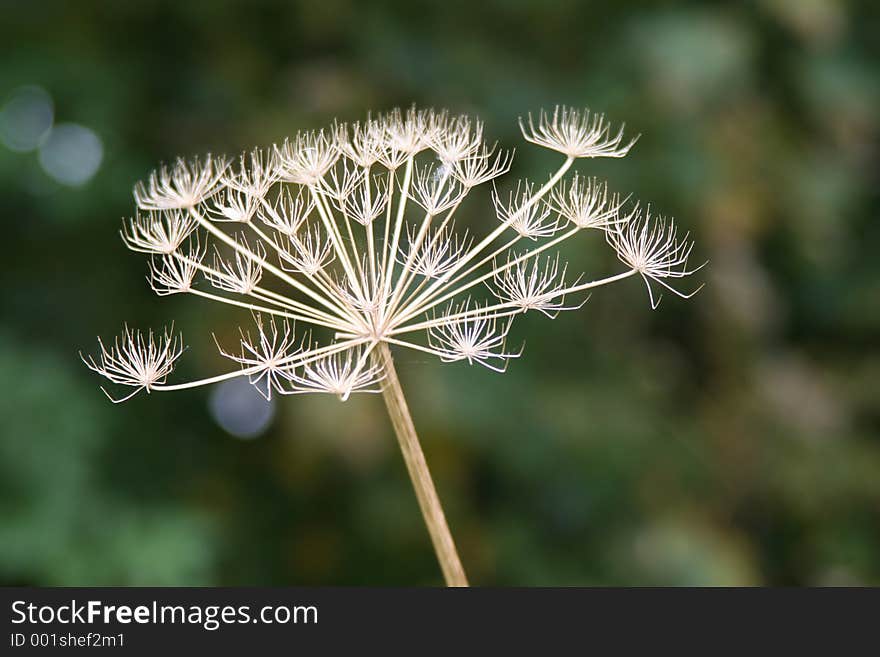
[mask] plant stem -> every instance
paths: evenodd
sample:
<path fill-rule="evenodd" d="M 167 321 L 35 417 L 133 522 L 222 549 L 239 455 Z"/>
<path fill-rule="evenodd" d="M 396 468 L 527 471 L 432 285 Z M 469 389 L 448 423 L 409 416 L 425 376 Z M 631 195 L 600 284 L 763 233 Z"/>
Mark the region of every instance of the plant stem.
<path fill-rule="evenodd" d="M 393 361 L 390 349 L 384 341 L 376 348 L 375 357 L 383 366 L 385 375 L 383 395 L 410 477 L 440 565 L 447 585 L 453 587 L 467 587 L 468 583 L 425 459 Z"/>

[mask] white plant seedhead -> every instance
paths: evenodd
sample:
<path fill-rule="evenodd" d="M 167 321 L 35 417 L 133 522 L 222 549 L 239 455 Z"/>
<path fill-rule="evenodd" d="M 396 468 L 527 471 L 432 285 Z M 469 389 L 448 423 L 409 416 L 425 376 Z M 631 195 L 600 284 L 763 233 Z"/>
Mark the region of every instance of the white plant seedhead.
<path fill-rule="evenodd" d="M 255 247 L 251 248 L 245 236 L 241 236 L 237 242 L 241 248 L 234 251 L 231 259 L 224 258 L 215 244 L 213 270 L 207 271 L 206 276 L 210 283 L 218 289 L 244 295 L 248 295 L 256 289 L 263 275 L 263 263 L 266 253 L 263 243 L 259 241 L 255 241 Z"/>
<path fill-rule="evenodd" d="M 450 166 L 479 152 L 483 144 L 483 123 L 464 115 L 449 119 L 442 115 L 442 119 L 436 120 L 426 136 L 429 145 L 443 164 Z"/>
<path fill-rule="evenodd" d="M 313 276 L 324 270 L 334 259 L 333 245 L 322 233 L 319 226 L 315 225 L 311 228 L 304 229 L 297 235 L 293 237 L 282 236 L 281 241 L 276 243 L 279 254 L 281 267 L 287 271 Z"/>
<path fill-rule="evenodd" d="M 501 322 L 477 304 L 471 310 L 471 300 L 469 299 L 457 305 L 449 305 L 445 321 L 429 329 L 428 336 L 429 345 L 444 362 L 454 362 L 464 360 L 471 364 L 477 363 L 497 372 L 506 372 L 507 360 L 521 356 L 521 352 L 506 352 L 505 347 L 506 340 L 511 324 L 510 318 Z M 501 361 L 500 365 L 494 362 Z"/>
<path fill-rule="evenodd" d="M 243 153 L 240 157 L 238 170 L 233 173 L 228 169 L 223 179 L 224 184 L 231 189 L 237 190 L 257 199 L 263 198 L 275 184 L 278 180 L 279 163 L 277 159 L 277 152 L 273 149 L 263 149 L 255 148 L 249 153 Z"/>
<path fill-rule="evenodd" d="M 334 139 L 323 131 L 301 132 L 292 140 L 286 139 L 280 147 L 275 146 L 275 154 L 277 162 L 276 175 L 283 181 L 308 185 L 314 185 L 322 182 L 324 176 L 337 160 L 340 155 Z"/>
<path fill-rule="evenodd" d="M 494 277 L 494 289 L 490 288 L 499 300 L 525 312 L 532 310 L 537 310 L 551 319 L 557 317 L 560 311 L 580 309 L 585 302 L 572 306 L 565 306 L 565 294 L 568 287 L 565 282 L 567 264 L 559 268 L 559 255 L 545 257 L 543 261 L 537 258 L 529 260 L 512 253 L 508 257 L 508 268 L 497 267 L 497 272 Z M 574 283 L 575 285 L 580 281 L 579 277 Z"/>
<path fill-rule="evenodd" d="M 425 149 L 434 132 L 440 129 L 445 122 L 446 112 L 435 113 L 431 110 L 417 110 L 413 107 L 404 112 L 397 108 L 379 118 L 384 128 L 385 154 L 384 158 L 393 163 L 402 164 L 409 156 L 413 156 Z M 388 168 L 396 168 L 395 165 Z"/>
<path fill-rule="evenodd" d="M 133 251 L 150 254 L 170 254 L 175 252 L 178 248 L 197 227 L 197 222 L 184 212 L 175 210 L 170 210 L 163 212 L 153 212 L 139 213 L 124 223 L 120 233 L 128 248 Z"/>
<path fill-rule="evenodd" d="M 492 197 L 500 223 L 490 223 L 484 233 L 456 230 L 456 216 L 472 189 L 496 180 L 510 169 L 513 154 L 484 141 L 484 124 L 475 118 L 422 109 L 392 110 L 357 123 L 297 134 L 270 148 L 246 151 L 230 167 L 226 159 L 209 156 L 160 168 L 134 189 L 138 212 L 123 225 L 122 236 L 129 249 L 150 255 L 150 285 L 159 295 L 186 294 L 248 310 L 256 315 L 254 338 L 242 331 L 240 354 L 224 352 L 239 368 L 207 379 L 173 385 L 165 381 L 181 351 L 179 338 L 126 331 L 111 349 L 100 343 L 100 356 L 85 363 L 114 383 L 140 390 L 180 390 L 240 376 L 248 377 L 264 395 L 323 392 L 345 399 L 354 392 L 377 391 L 388 363 L 384 356 L 391 345 L 437 356 L 443 362 L 462 361 L 500 371 L 521 352 L 504 347 L 515 317 L 532 310 L 550 317 L 581 306 L 588 290 L 632 276 L 642 276 L 655 308 L 654 282 L 682 297 L 691 296 L 671 288 L 668 281 L 693 274 L 686 263 L 693 246 L 687 235 L 679 239 L 674 222 L 655 218 L 610 192 L 604 182 L 578 174 L 564 181 L 576 158 L 623 157 L 634 145 L 600 115 L 561 106 L 520 122 L 525 140 L 565 155 L 558 169 L 541 185 L 521 181 L 502 194 L 493 189 Z M 567 266 L 560 263 L 556 247 L 589 228 L 601 230 L 626 269 L 603 278 L 565 281 Z M 201 290 L 195 278 L 200 272 L 216 291 Z M 490 289 L 488 300 L 471 299 L 472 294 Z M 294 325 L 306 327 L 305 338 L 295 335 Z M 204 261 L 208 247 L 215 255 L 210 265 Z"/>
<path fill-rule="evenodd" d="M 340 211 L 344 209 L 347 200 L 351 197 L 355 190 L 361 183 L 365 177 L 364 170 L 344 158 L 336 162 L 318 182 L 316 189 L 331 202 L 336 209 Z"/>
<path fill-rule="evenodd" d="M 186 251 L 179 250 L 174 252 L 153 256 L 150 261 L 148 281 L 156 294 L 163 297 L 172 294 L 191 292 L 194 279 L 199 271 L 206 253 L 206 247 L 201 246 L 197 235 L 191 239 Z"/>
<path fill-rule="evenodd" d="M 264 197 L 260 199 L 260 207 L 257 216 L 265 225 L 283 235 L 290 237 L 295 236 L 316 207 L 314 200 L 303 187 L 298 187 L 295 192 L 288 188 L 279 192 L 274 202 L 270 203 Z"/>
<path fill-rule="evenodd" d="M 369 118 L 362 124 L 356 121 L 350 128 L 345 124 L 336 124 L 336 136 L 340 148 L 348 159 L 361 168 L 368 169 L 378 162 L 383 155 L 385 148 L 383 136 L 383 126 L 381 122 Z"/>
<path fill-rule="evenodd" d="M 260 197 L 255 195 L 246 189 L 233 186 L 228 186 L 214 196 L 205 206 L 205 211 L 214 222 L 229 222 L 247 224 L 253 219 L 260 205 Z"/>
<path fill-rule="evenodd" d="M 220 185 L 229 163 L 223 158 L 216 158 L 209 154 L 203 160 L 195 159 L 188 163 L 180 157 L 171 168 L 163 166 L 151 174 L 146 183 L 138 182 L 134 189 L 134 196 L 138 207 L 142 210 L 186 210 L 206 200 L 221 189 Z"/>
<path fill-rule="evenodd" d="M 223 349 L 214 337 L 218 349 L 223 356 L 239 364 L 247 374 L 250 381 L 267 400 L 271 400 L 273 392 L 290 394 L 288 383 L 293 377 L 296 356 L 303 352 L 303 346 L 309 339 L 305 338 L 301 341 L 295 337 L 291 324 L 286 319 L 279 322 L 272 318 L 265 322 L 259 314 L 255 313 L 254 318 L 257 331 L 256 339 L 252 338 L 250 333 L 240 329 L 240 354 L 236 355 Z"/>
<path fill-rule="evenodd" d="M 607 182 L 600 182 L 594 177 L 583 177 L 576 174 L 568 185 L 564 183 L 553 189 L 546 203 L 549 208 L 579 228 L 604 230 L 622 223 L 626 223 L 627 219 L 620 216 L 620 211 L 627 199 L 621 200 L 618 194 L 609 196 Z"/>
<path fill-rule="evenodd" d="M 346 214 L 363 226 L 368 226 L 385 212 L 389 199 L 388 179 L 383 175 L 376 175 L 371 178 L 364 176 L 351 192 L 342 201 L 341 211 Z"/>
<path fill-rule="evenodd" d="M 620 260 L 642 276 L 648 290 L 652 306 L 655 310 L 660 302 L 661 296 L 655 299 L 649 280 L 655 282 L 682 298 L 689 299 L 701 289 L 702 285 L 692 292 L 683 293 L 673 288 L 662 279 L 671 278 L 675 279 L 689 276 L 705 266 L 706 262 L 692 269 L 688 269 L 688 260 L 694 245 L 693 241 L 689 240 L 689 232 L 679 239 L 674 220 L 668 220 L 664 217 L 652 218 L 649 207 L 643 212 L 639 212 L 626 223 L 606 232 L 607 240 L 615 250 Z"/>
<path fill-rule="evenodd" d="M 505 202 L 495 189 L 493 191 L 493 200 L 498 218 L 502 223 L 511 227 L 521 236 L 532 240 L 552 236 L 562 227 L 561 223 L 551 216 L 551 210 L 543 204 L 531 202 L 534 197 L 534 184 L 527 181 L 519 181 L 514 191 L 509 192 Z"/>
<path fill-rule="evenodd" d="M 456 161 L 452 165 L 454 174 L 461 184 L 467 189 L 489 182 L 495 178 L 508 172 L 513 160 L 513 151 L 507 151 L 499 150 L 494 146 L 485 146 L 469 155 Z"/>
<path fill-rule="evenodd" d="M 416 171 L 413 187 L 413 198 L 430 216 L 435 216 L 444 212 L 457 205 L 462 199 L 466 193 L 466 188 L 452 175 L 453 171 L 450 165 L 444 164 L 437 166 L 432 162 L 425 165 Z"/>
<path fill-rule="evenodd" d="M 592 113 L 588 110 L 578 110 L 562 106 L 555 106 L 552 116 L 543 110 L 539 113 L 537 126 L 529 113 L 527 123 L 520 118 L 520 127 L 524 138 L 530 142 L 559 152 L 573 158 L 586 158 L 603 157 L 622 158 L 628 153 L 637 140 L 638 136 L 627 142 L 624 141 L 624 125 L 615 134 L 603 115 Z"/>
<path fill-rule="evenodd" d="M 407 237 L 408 247 L 399 249 L 398 262 L 413 272 L 427 278 L 436 278 L 449 271 L 456 265 L 463 253 L 467 251 L 473 243 L 473 239 L 466 230 L 460 234 L 455 231 L 454 222 L 450 222 L 440 228 L 432 229 L 419 240 L 418 227 L 413 225 L 407 225 Z"/>
<path fill-rule="evenodd" d="M 369 353 L 361 345 L 347 350 L 323 356 L 302 366 L 301 373 L 291 376 L 291 394 L 314 393 L 324 393 L 334 395 L 345 402 L 353 392 L 381 393 L 380 383 L 384 377 L 381 363 L 369 364 L 368 359 Z"/>
<path fill-rule="evenodd" d="M 115 398 L 102 388 L 109 399 L 115 403 L 120 403 L 129 399 L 143 389 L 149 393 L 155 385 L 164 383 L 168 375 L 172 372 L 176 361 L 183 351 L 181 335 L 173 336 L 173 326 L 157 337 L 151 330 L 146 335 L 137 330 L 133 331 L 125 326 L 122 335 L 116 338 L 112 347 L 108 347 L 99 339 L 100 353 L 97 358 L 81 355 L 82 360 L 92 370 L 100 374 L 115 384 L 134 387 L 135 391 L 122 398 Z"/>

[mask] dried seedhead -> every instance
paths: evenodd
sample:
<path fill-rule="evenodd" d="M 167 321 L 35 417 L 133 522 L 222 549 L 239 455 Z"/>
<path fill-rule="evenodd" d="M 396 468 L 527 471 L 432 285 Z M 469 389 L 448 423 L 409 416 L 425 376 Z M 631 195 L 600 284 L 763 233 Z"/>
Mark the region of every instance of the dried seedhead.
<path fill-rule="evenodd" d="M 687 264 L 693 245 L 687 234 L 680 237 L 673 221 L 656 217 L 608 190 L 606 183 L 578 174 L 564 180 L 576 158 L 625 157 L 635 142 L 597 113 L 560 106 L 519 121 L 525 140 L 566 156 L 543 185 L 520 181 L 503 193 L 494 188 L 495 180 L 510 170 L 513 154 L 484 139 L 485 125 L 478 119 L 425 109 L 393 110 L 350 125 L 337 123 L 325 130 L 301 132 L 270 148 L 249 150 L 230 162 L 213 156 L 162 166 L 135 187 L 136 214 L 123 225 L 122 236 L 130 250 L 149 254 L 149 282 L 158 295 L 187 294 L 255 312 L 256 333 L 242 332 L 239 352 L 222 351 L 239 369 L 200 381 L 173 385 L 165 382 L 182 350 L 179 336 L 126 331 L 109 349 L 99 342 L 100 354 L 85 363 L 115 384 L 150 391 L 189 388 L 236 376 L 247 376 L 265 396 L 323 391 L 345 399 L 354 392 L 375 391 L 381 387 L 385 363 L 378 357 L 380 344 L 436 355 L 443 362 L 467 362 L 499 371 L 521 353 L 505 346 L 514 318 L 532 310 L 550 317 L 580 307 L 591 289 L 633 276 L 644 279 L 653 308 L 659 301 L 652 288 L 655 283 L 685 298 L 692 295 L 671 288 L 671 281 L 695 273 Z M 603 278 L 566 280 L 567 265 L 561 263 L 555 248 L 586 229 L 601 230 L 626 269 Z M 473 189 L 490 182 L 498 223 L 489 224 L 485 233 L 457 230 L 457 212 Z M 482 302 L 470 296 L 488 288 L 494 296 Z M 198 288 L 199 272 L 216 290 Z M 305 338 L 295 335 L 294 326 L 306 326 Z M 209 265 L 204 258 L 209 246 L 214 256 Z"/>

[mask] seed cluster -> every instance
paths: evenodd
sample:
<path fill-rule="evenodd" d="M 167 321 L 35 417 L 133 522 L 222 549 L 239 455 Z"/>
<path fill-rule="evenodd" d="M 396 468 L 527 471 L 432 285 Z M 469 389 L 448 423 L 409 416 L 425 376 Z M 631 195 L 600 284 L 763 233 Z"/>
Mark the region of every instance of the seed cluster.
<path fill-rule="evenodd" d="M 185 294 L 251 310 L 255 328 L 242 331 L 235 349 L 217 346 L 237 367 L 228 373 L 198 381 L 170 385 L 167 380 L 182 349 L 182 339 L 170 330 L 157 335 L 129 330 L 95 357 L 83 357 L 89 367 L 116 384 L 136 388 L 120 402 L 140 391 L 179 390 L 246 375 L 263 395 L 323 392 L 347 399 L 351 393 L 380 391 L 383 369 L 375 348 L 382 343 L 433 354 L 444 362 L 465 361 L 499 371 L 522 352 L 505 346 L 515 316 L 534 310 L 550 317 L 582 306 L 588 290 L 638 274 L 644 280 L 653 308 L 660 302 L 653 283 L 686 298 L 668 282 L 694 273 L 687 263 L 693 246 L 687 234 L 679 238 L 675 224 L 613 193 L 598 179 L 575 175 L 567 182 L 563 179 L 577 158 L 624 157 L 635 144 L 598 114 L 562 107 L 519 121 L 525 140 L 565 156 L 558 169 L 542 184 L 520 180 L 506 192 L 492 191 L 497 220 L 483 238 L 456 229 L 455 215 L 470 191 L 509 172 L 513 154 L 485 141 L 482 121 L 431 110 L 397 110 L 353 124 L 300 133 L 278 145 L 245 153 L 235 161 L 211 156 L 161 167 L 133 189 L 138 212 L 125 222 L 120 235 L 131 250 L 149 254 L 149 282 L 158 295 Z M 602 234 L 627 269 L 609 277 L 586 281 L 585 274 L 567 281 L 568 267 L 553 249 L 576 234 L 593 231 Z M 482 300 L 474 295 L 487 289 L 491 296 Z"/>

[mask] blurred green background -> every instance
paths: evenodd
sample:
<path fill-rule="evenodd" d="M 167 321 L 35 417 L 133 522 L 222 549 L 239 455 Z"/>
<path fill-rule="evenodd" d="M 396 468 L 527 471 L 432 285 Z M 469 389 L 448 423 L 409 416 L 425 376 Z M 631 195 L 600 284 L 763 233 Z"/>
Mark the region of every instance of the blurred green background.
<path fill-rule="evenodd" d="M 127 323 L 144 328 L 175 320 L 190 347 L 176 376 L 183 380 L 224 371 L 209 333 L 227 334 L 250 317 L 191 298 L 156 298 L 144 280 L 146 263 L 118 240 L 119 219 L 132 213 L 131 187 L 162 160 L 209 151 L 233 153 L 311 128 L 414 102 L 482 116 L 489 136 L 518 151 L 511 177 L 543 178 L 559 158 L 521 141 L 517 116 L 558 102 L 594 108 L 644 134 L 628 159 L 578 164 L 692 228 L 707 287 L 689 303 L 668 295 L 654 313 L 639 281 L 598 290 L 583 310 L 552 321 L 528 315 L 513 331 L 527 349 L 505 375 L 401 353 L 398 367 L 465 565 L 474 583 L 497 585 L 803 585 L 880 584 L 880 227 L 878 219 L 880 55 L 878 3 L 825 0 L 757 0 L 739 3 L 526 1 L 446 2 L 18 2 L 0 1 L 0 214 L 3 244 L 0 278 L 0 583 L 46 585 L 440 584 L 439 571 L 380 398 L 286 397 L 267 410 L 237 388 L 139 396 L 123 406 L 110 405 L 76 354 Z M 565 252 L 575 269 L 598 275 L 618 270 L 600 237 L 580 239 Z M 264 432 L 236 438 L 218 424 L 217 405 L 247 425 L 253 413 L 274 414 Z M 495 219 L 485 197 L 467 209 L 488 227 Z"/>

